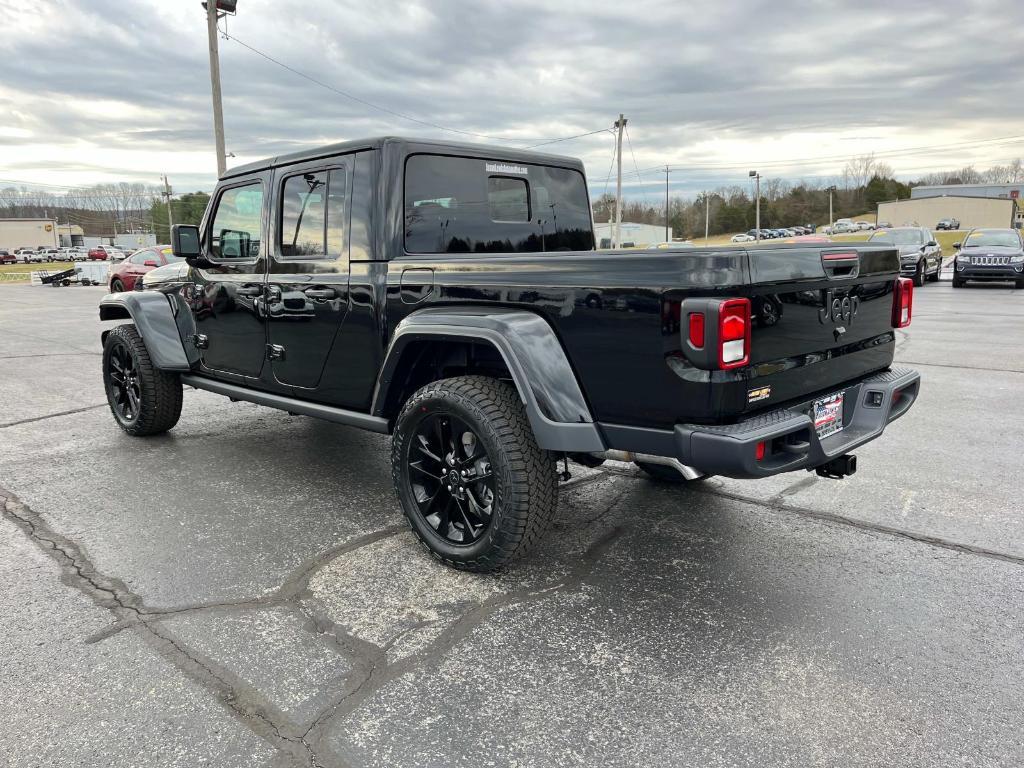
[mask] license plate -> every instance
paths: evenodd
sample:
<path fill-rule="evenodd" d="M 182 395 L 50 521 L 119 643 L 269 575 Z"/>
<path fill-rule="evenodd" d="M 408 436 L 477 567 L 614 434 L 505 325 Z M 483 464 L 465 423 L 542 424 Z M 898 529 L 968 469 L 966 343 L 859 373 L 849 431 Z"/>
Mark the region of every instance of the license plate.
<path fill-rule="evenodd" d="M 815 427 L 818 438 L 822 439 L 840 432 L 843 428 L 843 410 L 844 394 L 840 392 L 815 401 L 813 411 Z"/>

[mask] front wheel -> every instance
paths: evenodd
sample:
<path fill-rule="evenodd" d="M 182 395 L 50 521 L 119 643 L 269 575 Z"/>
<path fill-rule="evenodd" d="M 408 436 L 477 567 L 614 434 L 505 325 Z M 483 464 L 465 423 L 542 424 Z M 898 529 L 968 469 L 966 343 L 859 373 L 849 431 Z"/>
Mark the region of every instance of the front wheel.
<path fill-rule="evenodd" d="M 925 266 L 924 261 L 920 261 L 917 266 L 913 279 L 913 285 L 916 287 L 922 287 L 925 283 Z"/>
<path fill-rule="evenodd" d="M 178 374 L 157 369 L 152 363 L 144 343 L 135 326 L 130 323 L 117 327 L 106 336 L 102 361 L 104 384 L 110 409 L 118 425 L 127 433 L 134 436 L 147 436 L 163 433 L 172 428 L 179 420 L 182 403 L 182 386 Z"/>
<path fill-rule="evenodd" d="M 111 292 L 114 293 L 123 292 L 124 288 L 123 283 L 118 279 L 114 279 L 111 283 Z"/>
<path fill-rule="evenodd" d="M 463 376 L 433 382 L 420 389 L 407 401 L 397 419 L 392 446 L 392 471 L 396 492 L 413 532 L 434 557 L 453 568 L 478 572 L 494 571 L 523 555 L 541 538 L 554 516 L 557 504 L 557 478 L 554 455 L 538 447 L 519 395 L 511 385 L 487 377 Z"/>
<path fill-rule="evenodd" d="M 963 288 L 965 281 L 961 279 L 953 278 L 952 285 L 953 288 Z"/>

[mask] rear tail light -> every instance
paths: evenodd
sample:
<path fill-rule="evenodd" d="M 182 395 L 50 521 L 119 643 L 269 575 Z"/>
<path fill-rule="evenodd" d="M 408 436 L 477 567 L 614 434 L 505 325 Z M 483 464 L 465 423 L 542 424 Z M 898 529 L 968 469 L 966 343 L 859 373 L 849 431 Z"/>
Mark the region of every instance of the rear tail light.
<path fill-rule="evenodd" d="M 913 281 L 909 278 L 898 278 L 894 288 L 891 324 L 893 328 L 904 328 L 910 325 L 912 317 L 913 291 Z"/>
<path fill-rule="evenodd" d="M 763 460 L 766 454 L 767 446 L 767 441 L 761 441 L 757 443 L 755 450 L 755 459 L 759 462 Z"/>
<path fill-rule="evenodd" d="M 719 369 L 728 370 L 745 366 L 749 363 L 751 331 L 751 308 L 749 298 L 738 298 L 721 302 L 718 313 L 719 325 L 718 341 L 719 345 Z"/>

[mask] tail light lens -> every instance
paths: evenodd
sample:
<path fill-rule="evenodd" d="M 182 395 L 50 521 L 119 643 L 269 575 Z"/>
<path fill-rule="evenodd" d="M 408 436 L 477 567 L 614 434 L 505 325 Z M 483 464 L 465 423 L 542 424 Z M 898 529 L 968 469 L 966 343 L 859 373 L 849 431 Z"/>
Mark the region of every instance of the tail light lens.
<path fill-rule="evenodd" d="M 718 313 L 719 325 L 718 341 L 719 345 L 719 369 L 729 370 L 749 364 L 751 332 L 751 306 L 748 298 L 728 299 L 720 304 Z"/>
<path fill-rule="evenodd" d="M 904 328 L 910 325 L 912 317 L 913 291 L 913 281 L 908 278 L 898 278 L 894 290 L 891 324 L 893 328 Z"/>

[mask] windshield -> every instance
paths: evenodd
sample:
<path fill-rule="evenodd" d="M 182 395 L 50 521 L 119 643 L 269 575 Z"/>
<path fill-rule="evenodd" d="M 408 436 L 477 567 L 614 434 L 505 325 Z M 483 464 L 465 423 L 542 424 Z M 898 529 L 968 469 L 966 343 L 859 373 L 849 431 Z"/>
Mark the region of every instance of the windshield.
<path fill-rule="evenodd" d="M 898 230 L 877 231 L 868 239 L 873 242 L 882 242 L 891 243 L 897 245 L 919 245 L 925 242 L 923 234 L 920 230 L 912 229 L 896 229 Z"/>
<path fill-rule="evenodd" d="M 1018 248 L 1022 246 L 1017 234 L 1010 230 L 982 230 L 972 232 L 967 238 L 963 247 L 988 247 L 997 246 Z"/>

